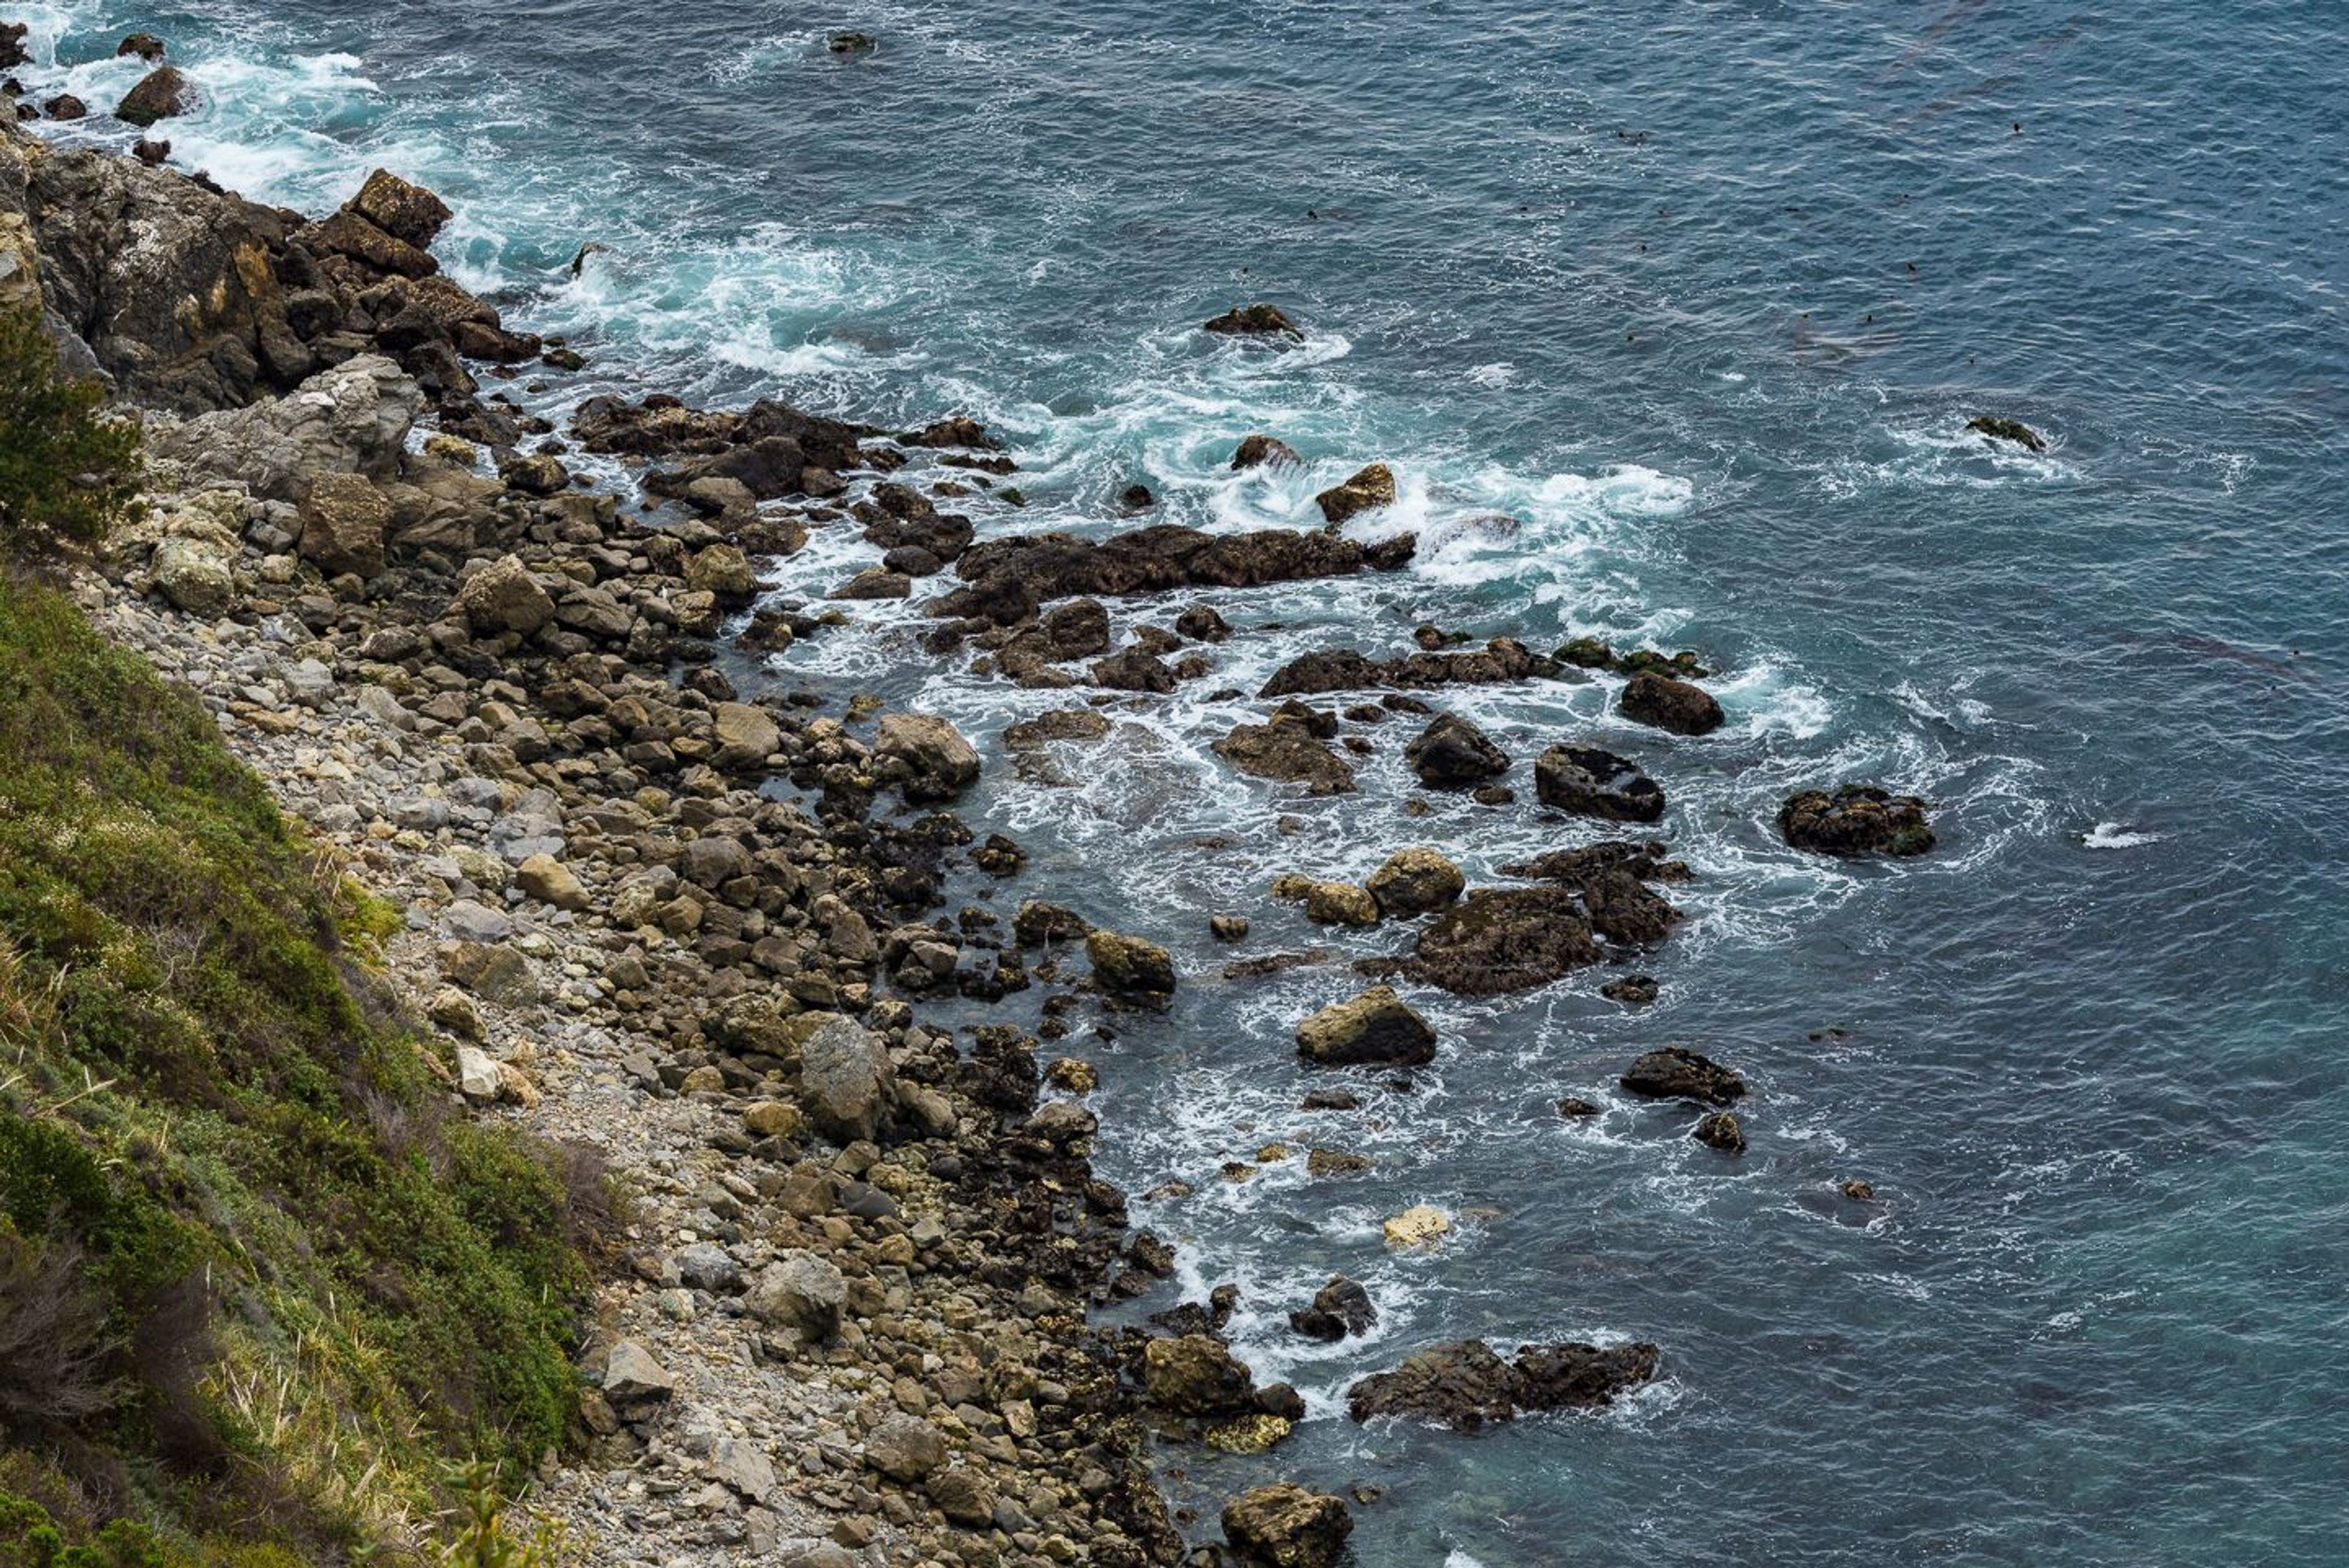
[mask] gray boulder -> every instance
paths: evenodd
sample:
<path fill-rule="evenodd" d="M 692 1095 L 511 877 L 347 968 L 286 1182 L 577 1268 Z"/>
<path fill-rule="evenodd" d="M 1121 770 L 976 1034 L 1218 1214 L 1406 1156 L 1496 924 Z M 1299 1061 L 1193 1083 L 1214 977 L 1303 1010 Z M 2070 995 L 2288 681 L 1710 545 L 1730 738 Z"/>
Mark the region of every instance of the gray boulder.
<path fill-rule="evenodd" d="M 801 1046 L 802 1104 L 811 1123 L 821 1134 L 841 1144 L 876 1137 L 885 1120 L 895 1087 L 894 1069 L 881 1037 L 844 1016 L 833 1015 L 817 1028 Z"/>
<path fill-rule="evenodd" d="M 382 481 L 398 473 L 405 445 L 424 400 L 420 388 L 388 358 L 368 354 L 316 375 L 277 400 L 201 415 L 174 425 L 158 421 L 150 426 L 148 443 L 150 455 L 179 462 L 196 472 L 241 483 L 257 496 L 297 504 L 305 501 L 315 476 L 327 472 L 354 472 Z"/>

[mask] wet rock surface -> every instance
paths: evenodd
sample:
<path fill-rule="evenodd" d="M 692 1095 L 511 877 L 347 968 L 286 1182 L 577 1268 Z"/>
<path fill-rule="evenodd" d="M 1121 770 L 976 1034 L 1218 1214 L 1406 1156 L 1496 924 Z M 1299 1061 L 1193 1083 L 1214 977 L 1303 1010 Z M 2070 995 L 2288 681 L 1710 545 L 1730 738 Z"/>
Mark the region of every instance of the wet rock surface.
<path fill-rule="evenodd" d="M 1872 855 L 1903 857 L 1924 854 L 1935 846 L 1937 838 L 1927 819 L 1927 802 L 1915 795 L 1899 795 L 1876 786 L 1847 784 L 1832 791 L 1805 791 L 1787 799 L 1777 815 L 1781 834 L 1791 846 L 1847 857 Z"/>
<path fill-rule="evenodd" d="M 1652 1378 L 1660 1359 L 1658 1346 L 1638 1343 L 1606 1349 L 1585 1344 L 1528 1345 L 1507 1362 L 1482 1340 L 1469 1340 L 1415 1354 L 1392 1371 L 1374 1374 L 1353 1384 L 1347 1392 L 1349 1416 L 1358 1423 L 1392 1416 L 1469 1431 L 1514 1419 L 1520 1412 L 1595 1407 Z"/>

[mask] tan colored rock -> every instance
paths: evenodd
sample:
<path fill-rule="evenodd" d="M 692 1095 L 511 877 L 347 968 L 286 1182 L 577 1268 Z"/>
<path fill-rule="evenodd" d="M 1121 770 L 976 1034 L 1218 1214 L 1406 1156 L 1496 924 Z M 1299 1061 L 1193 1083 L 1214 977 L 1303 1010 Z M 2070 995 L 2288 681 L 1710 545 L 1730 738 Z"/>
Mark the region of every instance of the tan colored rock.
<path fill-rule="evenodd" d="M 1413 847 L 1397 852 L 1366 880 L 1366 888 L 1381 910 L 1390 916 L 1407 917 L 1446 908 L 1460 898 L 1465 888 L 1465 877 L 1456 865 L 1433 847 Z"/>
<path fill-rule="evenodd" d="M 525 635 L 535 633 L 554 618 L 555 607 L 552 597 L 517 557 L 509 554 L 477 572 L 464 582 L 455 599 L 455 606 L 477 635 L 509 631 Z"/>
<path fill-rule="evenodd" d="M 1385 1242 L 1390 1247 L 1402 1249 L 1433 1245 L 1453 1229 L 1451 1219 L 1444 1210 L 1433 1205 L 1415 1205 L 1386 1221 L 1382 1228 Z"/>
<path fill-rule="evenodd" d="M 740 702 L 719 702 L 712 711 L 717 749 L 710 759 L 713 765 L 726 772 L 745 773 L 763 769 L 767 758 L 781 749 L 781 736 L 777 722 L 761 708 Z"/>
<path fill-rule="evenodd" d="M 1332 880 L 1312 882 L 1304 898 L 1306 916 L 1316 923 L 1363 927 L 1375 926 L 1381 916 L 1379 905 L 1370 891 L 1356 884 Z"/>
<path fill-rule="evenodd" d="M 570 868 L 549 855 L 542 853 L 528 857 L 515 871 L 515 884 L 524 895 L 564 910 L 579 911 L 587 909 L 591 900 L 584 885 Z"/>

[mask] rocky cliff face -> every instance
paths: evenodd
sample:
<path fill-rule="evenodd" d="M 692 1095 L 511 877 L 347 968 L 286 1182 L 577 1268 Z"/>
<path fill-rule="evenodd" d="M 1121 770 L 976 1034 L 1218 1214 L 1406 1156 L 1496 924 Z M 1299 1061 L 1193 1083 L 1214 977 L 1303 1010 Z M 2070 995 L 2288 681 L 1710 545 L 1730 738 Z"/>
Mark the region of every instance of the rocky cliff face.
<path fill-rule="evenodd" d="M 68 363 L 95 366 L 127 400 L 183 415 L 233 408 L 291 389 L 313 374 L 366 352 L 386 352 L 417 379 L 450 423 L 503 446 L 525 432 L 512 414 L 484 408 L 462 356 L 507 363 L 536 357 L 538 340 L 505 332 L 497 311 L 442 275 L 427 249 L 450 214 L 435 196 L 380 171 L 342 208 L 320 221 L 246 200 L 200 177 L 91 150 L 56 147 L 7 120 L 0 120 L 0 301 L 30 299 L 36 282 Z"/>

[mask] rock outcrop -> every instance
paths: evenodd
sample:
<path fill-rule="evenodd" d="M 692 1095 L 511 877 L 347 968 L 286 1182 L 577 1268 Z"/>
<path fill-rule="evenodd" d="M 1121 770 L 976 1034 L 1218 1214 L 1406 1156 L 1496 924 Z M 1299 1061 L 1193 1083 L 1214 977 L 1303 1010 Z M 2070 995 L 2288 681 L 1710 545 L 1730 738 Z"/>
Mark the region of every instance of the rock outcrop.
<path fill-rule="evenodd" d="M 1925 854 L 1936 846 L 1936 836 L 1927 819 L 1927 802 L 1916 795 L 1898 795 L 1876 786 L 1846 784 L 1832 792 L 1816 791 L 1798 792 L 1784 804 L 1777 816 L 1784 839 L 1792 846 L 1845 857 L 1876 855 L 1901 857 Z"/>
<path fill-rule="evenodd" d="M 1353 649 L 1330 649 L 1302 655 L 1273 674 L 1257 695 L 1268 698 L 1380 689 L 1424 689 L 1451 684 L 1495 684 L 1516 681 L 1547 671 L 1548 664 L 1510 638 L 1494 639 L 1483 650 L 1445 652 L 1424 651 L 1388 660 L 1375 660 Z"/>
<path fill-rule="evenodd" d="M 1206 587 L 1232 588 L 1397 569 L 1409 562 L 1416 543 L 1409 535 L 1371 545 L 1317 532 L 1270 530 L 1221 535 L 1168 524 L 1095 541 L 1064 534 L 1029 535 L 983 542 L 966 552 L 955 566 L 965 585 L 931 603 L 932 613 L 1010 626 L 1031 618 L 1044 603 L 1081 596 L 1123 596 Z"/>
<path fill-rule="evenodd" d="M 1438 715 L 1405 749 L 1405 759 L 1429 788 L 1454 789 L 1474 787 L 1506 774 L 1512 764 L 1507 754 L 1474 723 L 1452 714 Z"/>
<path fill-rule="evenodd" d="M 1583 1343 L 1525 1346 L 1513 1361 L 1505 1361 L 1482 1340 L 1469 1340 L 1416 1354 L 1392 1371 L 1374 1374 L 1353 1384 L 1347 1391 L 1349 1416 L 1357 1422 L 1396 1416 L 1465 1431 L 1512 1419 L 1521 1411 L 1598 1407 L 1653 1376 L 1661 1355 L 1657 1346 L 1640 1342 L 1605 1349 Z"/>

